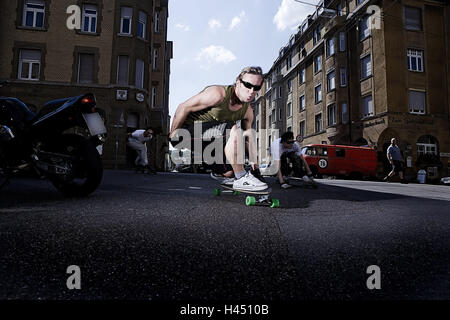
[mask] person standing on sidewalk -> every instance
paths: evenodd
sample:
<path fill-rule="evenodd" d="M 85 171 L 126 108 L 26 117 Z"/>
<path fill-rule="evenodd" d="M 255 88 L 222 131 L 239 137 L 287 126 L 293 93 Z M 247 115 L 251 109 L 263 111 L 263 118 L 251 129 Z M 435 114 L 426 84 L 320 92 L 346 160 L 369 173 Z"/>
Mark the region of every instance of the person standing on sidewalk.
<path fill-rule="evenodd" d="M 392 166 L 392 170 L 391 171 L 383 180 L 385 181 L 389 181 L 389 178 L 393 176 L 397 172 L 400 178 L 402 184 L 407 182 L 404 178 L 403 159 L 400 149 L 396 143 L 396 138 L 392 138 L 391 141 L 391 145 L 388 147 L 387 152 L 387 157 L 389 161 Z"/>

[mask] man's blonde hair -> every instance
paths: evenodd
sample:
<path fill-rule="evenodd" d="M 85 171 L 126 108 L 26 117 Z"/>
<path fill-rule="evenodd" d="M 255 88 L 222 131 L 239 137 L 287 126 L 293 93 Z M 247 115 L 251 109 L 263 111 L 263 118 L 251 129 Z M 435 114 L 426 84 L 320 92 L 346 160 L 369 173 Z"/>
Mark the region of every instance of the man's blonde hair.
<path fill-rule="evenodd" d="M 246 74 L 250 74 L 259 75 L 263 76 L 263 72 L 261 67 L 257 66 L 250 66 L 242 69 L 239 75 L 237 76 L 236 81 L 236 82 L 242 79 L 242 77 Z"/>

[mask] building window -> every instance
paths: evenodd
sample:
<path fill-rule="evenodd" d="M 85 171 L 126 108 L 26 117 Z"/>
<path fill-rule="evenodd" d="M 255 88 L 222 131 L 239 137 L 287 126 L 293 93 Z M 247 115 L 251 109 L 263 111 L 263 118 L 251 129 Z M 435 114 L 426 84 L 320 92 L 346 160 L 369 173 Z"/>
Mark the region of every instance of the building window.
<path fill-rule="evenodd" d="M 327 92 L 329 92 L 335 89 L 335 71 L 333 70 L 327 74 Z"/>
<path fill-rule="evenodd" d="M 426 93 L 423 91 L 409 90 L 409 107 L 410 113 L 417 114 L 425 114 L 426 112 Z"/>
<path fill-rule="evenodd" d="M 288 71 L 292 66 L 292 56 L 290 53 L 287 58 L 286 65 Z"/>
<path fill-rule="evenodd" d="M 278 88 L 278 98 L 281 98 L 282 96 L 282 88 L 280 85 Z"/>
<path fill-rule="evenodd" d="M 122 7 L 121 10 L 121 22 L 120 33 L 123 34 L 131 34 L 131 25 L 133 12 L 133 8 L 129 7 Z"/>
<path fill-rule="evenodd" d="M 315 132 L 317 133 L 322 131 L 322 114 L 320 113 L 315 116 Z"/>
<path fill-rule="evenodd" d="M 305 110 L 306 106 L 305 97 L 305 95 L 301 95 L 303 96 L 300 96 L 299 101 L 299 106 L 300 112 Z"/>
<path fill-rule="evenodd" d="M 83 24 L 83 32 L 94 33 L 96 33 L 97 28 L 97 19 L 98 21 L 97 12 L 97 6 L 93 5 L 83 5 L 83 14 L 82 18 Z"/>
<path fill-rule="evenodd" d="M 259 130 L 259 120 L 257 120 L 256 123 L 256 130 L 260 131 Z"/>
<path fill-rule="evenodd" d="M 157 95 L 157 91 L 156 87 L 152 87 L 152 91 L 151 106 L 152 108 L 156 108 L 156 101 Z"/>
<path fill-rule="evenodd" d="M 281 121 L 282 119 L 282 108 L 277 109 L 279 110 L 279 115 L 278 120 Z"/>
<path fill-rule="evenodd" d="M 301 26 L 301 29 L 302 33 L 305 33 L 308 27 L 308 23 L 307 22 L 305 23 Z"/>
<path fill-rule="evenodd" d="M 40 72 L 40 68 L 41 52 L 38 50 L 33 50 L 21 49 L 19 55 L 19 62 L 18 79 L 25 80 L 39 80 Z"/>
<path fill-rule="evenodd" d="M 315 102 L 316 104 L 322 101 L 322 88 L 321 84 L 320 84 L 315 87 Z"/>
<path fill-rule="evenodd" d="M 347 79 L 346 68 L 340 68 L 340 85 L 341 87 L 345 87 L 347 84 Z"/>
<path fill-rule="evenodd" d="M 153 70 L 157 70 L 158 64 L 158 49 L 154 49 L 153 52 Z"/>
<path fill-rule="evenodd" d="M 370 16 L 365 16 L 359 23 L 360 37 L 360 41 L 361 41 L 367 38 L 370 34 L 369 20 Z"/>
<path fill-rule="evenodd" d="M 119 56 L 118 59 L 117 84 L 122 85 L 128 85 L 129 73 L 129 57 L 127 56 Z"/>
<path fill-rule="evenodd" d="M 155 17 L 154 28 L 154 32 L 158 33 L 160 28 L 160 14 L 157 10 L 157 12 L 155 12 Z"/>
<path fill-rule="evenodd" d="M 426 154 L 438 155 L 438 141 L 433 136 L 425 135 L 427 136 L 422 136 L 418 139 L 417 144 L 417 152 L 418 156 Z"/>
<path fill-rule="evenodd" d="M 405 16 L 405 28 L 408 30 L 421 31 L 422 29 L 422 18 L 421 9 L 416 7 L 413 7 L 405 6 L 405 12 L 404 10 Z"/>
<path fill-rule="evenodd" d="M 145 39 L 146 37 L 146 29 L 147 19 L 147 15 L 145 12 L 139 11 L 138 30 L 138 37 Z"/>
<path fill-rule="evenodd" d="M 276 112 L 274 108 L 272 111 L 271 117 L 272 121 L 271 123 L 275 123 L 276 121 Z"/>
<path fill-rule="evenodd" d="M 362 98 L 363 108 L 363 118 L 369 117 L 374 115 L 373 104 L 372 99 L 372 95 L 370 95 Z"/>
<path fill-rule="evenodd" d="M 346 39 L 345 32 L 339 32 L 339 49 L 342 53 L 343 52 L 346 50 Z"/>
<path fill-rule="evenodd" d="M 437 146 L 434 144 L 429 144 L 417 143 L 417 154 L 418 156 L 422 155 L 427 154 L 437 155 Z"/>
<path fill-rule="evenodd" d="M 287 81 L 287 85 L 288 93 L 292 92 L 292 79 L 290 79 Z"/>
<path fill-rule="evenodd" d="M 321 55 L 317 55 L 319 56 L 316 56 L 314 63 L 314 72 L 316 73 L 320 71 L 321 69 L 322 56 Z"/>
<path fill-rule="evenodd" d="M 347 124 L 348 122 L 348 112 L 347 103 L 342 103 L 341 106 L 341 112 L 342 122 L 343 124 Z"/>
<path fill-rule="evenodd" d="M 78 83 L 89 83 L 89 84 L 94 82 L 94 54 L 81 53 L 79 54 L 78 65 Z"/>
<path fill-rule="evenodd" d="M 408 70 L 413 71 L 419 72 L 423 72 L 423 51 L 421 50 L 409 49 L 407 50 L 408 66 Z"/>
<path fill-rule="evenodd" d="M 305 69 L 304 67 L 300 69 L 299 78 L 299 84 L 301 84 L 305 83 Z"/>
<path fill-rule="evenodd" d="M 361 59 L 361 78 L 364 79 L 372 75 L 371 58 L 371 57 L 369 54 Z"/>
<path fill-rule="evenodd" d="M 291 117 L 292 115 L 292 104 L 290 101 L 287 105 L 287 117 Z"/>
<path fill-rule="evenodd" d="M 143 60 L 137 59 L 136 62 L 136 71 L 135 86 L 142 89 L 144 86 L 144 65 L 145 65 Z"/>
<path fill-rule="evenodd" d="M 331 56 L 335 53 L 334 48 L 334 39 L 333 37 L 327 40 L 327 44 L 326 51 L 327 57 Z"/>
<path fill-rule="evenodd" d="M 328 107 L 328 126 L 332 126 L 336 124 L 336 106 L 337 105 L 333 104 L 329 106 Z"/>
<path fill-rule="evenodd" d="M 44 1 L 38 0 L 28 0 L 24 2 L 23 19 L 23 26 L 37 28 L 43 28 L 44 24 L 45 6 Z"/>
<path fill-rule="evenodd" d="M 299 134 L 303 137 L 305 136 L 306 130 L 306 120 L 305 122 L 304 120 L 300 122 L 299 125 Z"/>
<path fill-rule="evenodd" d="M 343 16 L 342 5 L 343 4 L 339 3 L 338 2 L 337 9 L 338 16 Z"/>
<path fill-rule="evenodd" d="M 319 24 L 315 29 L 314 27 L 313 34 L 313 45 L 316 45 L 317 42 L 321 40 L 321 29 Z"/>

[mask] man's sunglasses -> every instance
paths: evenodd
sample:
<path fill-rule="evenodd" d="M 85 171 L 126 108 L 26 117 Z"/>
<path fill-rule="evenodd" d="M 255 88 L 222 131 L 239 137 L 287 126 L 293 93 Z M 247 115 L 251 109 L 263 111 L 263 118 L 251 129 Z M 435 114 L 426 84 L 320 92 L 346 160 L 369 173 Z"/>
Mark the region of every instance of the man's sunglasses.
<path fill-rule="evenodd" d="M 260 90 L 262 86 L 260 85 L 254 85 L 248 82 L 242 80 L 242 79 L 240 80 L 247 89 L 252 89 L 253 87 L 254 91 L 258 91 Z"/>

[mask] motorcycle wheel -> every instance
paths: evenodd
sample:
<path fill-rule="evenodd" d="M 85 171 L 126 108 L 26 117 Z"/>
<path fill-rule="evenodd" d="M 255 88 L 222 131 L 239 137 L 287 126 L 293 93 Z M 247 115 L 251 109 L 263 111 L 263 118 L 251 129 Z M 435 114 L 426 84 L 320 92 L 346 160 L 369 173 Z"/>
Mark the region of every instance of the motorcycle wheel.
<path fill-rule="evenodd" d="M 72 168 L 72 173 L 66 176 L 56 175 L 49 176 L 49 179 L 55 187 L 65 195 L 71 197 L 81 197 L 86 196 L 95 191 L 102 181 L 103 173 L 103 168 L 101 158 L 93 144 L 87 139 L 78 135 L 63 135 L 54 146 L 51 151 L 72 156 L 72 160 L 70 164 Z"/>

